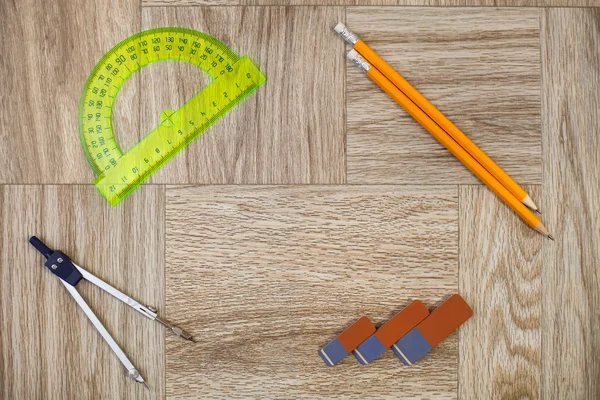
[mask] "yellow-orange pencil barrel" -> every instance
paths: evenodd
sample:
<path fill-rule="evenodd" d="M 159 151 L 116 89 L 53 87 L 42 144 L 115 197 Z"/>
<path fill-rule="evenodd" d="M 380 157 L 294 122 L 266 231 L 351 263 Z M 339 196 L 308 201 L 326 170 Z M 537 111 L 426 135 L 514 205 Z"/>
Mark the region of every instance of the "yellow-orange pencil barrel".
<path fill-rule="evenodd" d="M 371 79 L 385 92 L 391 97 L 438 140 L 443 145 L 510 207 L 529 225 L 533 228 L 551 239 L 553 239 L 541 222 L 539 218 L 509 191 L 493 176 L 484 168 L 477 161 L 422 110 L 414 103 L 388 79 L 377 69 L 372 67 L 369 63 L 354 50 L 348 52 L 348 59 L 352 61 L 366 72 L 367 76 Z"/>
<path fill-rule="evenodd" d="M 346 28 L 344 24 L 340 23 L 335 28 L 336 32 L 340 34 L 347 42 L 353 45 L 354 49 L 385 76 L 413 102 L 423 110 L 429 116 L 499 181 L 519 200 L 532 209 L 537 211 L 539 209 L 528 194 L 501 168 L 484 152 L 459 129 L 440 111 L 364 42 Z"/>

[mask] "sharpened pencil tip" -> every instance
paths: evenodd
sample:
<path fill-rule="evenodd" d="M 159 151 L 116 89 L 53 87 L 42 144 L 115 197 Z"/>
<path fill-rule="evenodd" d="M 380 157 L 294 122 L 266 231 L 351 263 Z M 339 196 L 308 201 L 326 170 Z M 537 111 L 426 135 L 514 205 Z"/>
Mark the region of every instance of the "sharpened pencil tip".
<path fill-rule="evenodd" d="M 522 200 L 523 204 L 524 204 L 533 211 L 536 212 L 540 211 L 539 210 L 538 206 L 535 204 L 529 195 L 525 195 L 527 196 Z"/>
<path fill-rule="evenodd" d="M 555 238 L 550 234 L 547 235 L 547 236 L 550 240 L 555 241 Z"/>
<path fill-rule="evenodd" d="M 542 215 L 541 211 L 538 209 L 537 209 L 533 211 L 539 215 Z"/>

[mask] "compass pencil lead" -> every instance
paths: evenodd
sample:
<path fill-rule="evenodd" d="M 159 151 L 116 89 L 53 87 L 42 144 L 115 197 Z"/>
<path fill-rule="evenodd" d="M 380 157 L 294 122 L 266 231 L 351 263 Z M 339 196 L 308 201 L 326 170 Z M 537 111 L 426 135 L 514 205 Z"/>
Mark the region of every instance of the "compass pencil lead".
<path fill-rule="evenodd" d="M 195 339 L 189 334 L 182 329 L 178 327 L 173 325 L 167 321 L 162 319 L 157 316 L 156 315 L 155 320 L 170 330 L 176 335 L 186 340 L 192 341 L 192 342 L 196 343 Z"/>

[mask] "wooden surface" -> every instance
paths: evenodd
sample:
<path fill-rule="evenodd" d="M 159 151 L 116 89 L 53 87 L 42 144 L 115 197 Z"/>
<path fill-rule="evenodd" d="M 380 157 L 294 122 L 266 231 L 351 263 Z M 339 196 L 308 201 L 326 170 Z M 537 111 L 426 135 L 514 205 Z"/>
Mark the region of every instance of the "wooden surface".
<path fill-rule="evenodd" d="M 0 399 L 191 398 L 495 398 L 600 399 L 600 275 L 600 145 L 598 141 L 600 98 L 600 8 L 504 8 L 495 6 L 600 6 L 598 0 L 317 0 L 95 1 L 0 1 L 0 160 Z M 212 35 L 241 55 L 248 54 L 267 76 L 267 82 L 117 207 L 110 208 L 90 183 L 94 177 L 80 148 L 77 127 L 77 106 L 84 81 L 99 58 L 120 40 L 138 30 L 163 25 L 186 26 Z M 534 233 L 343 57 L 348 48 L 330 29 L 344 20 L 522 184 L 526 184 L 556 240 L 551 242 Z M 389 351 L 370 366 L 359 366 L 351 356 L 335 368 L 327 368 L 315 352 L 363 313 L 379 325 L 414 298 L 421 298 L 431 309 L 458 290 L 475 310 L 475 316 L 414 366 L 406 368 Z M 200 339 L 197 345 L 182 341 L 91 285 L 79 284 L 84 297 L 149 382 L 151 393 L 128 380 L 114 355 L 27 242 L 32 233 L 63 250 L 83 266 L 143 303 L 159 307 L 161 314 Z M 128 80 L 116 100 L 113 122 L 119 143 L 129 148 L 157 123 L 161 109 L 178 107 L 208 81 L 200 71 L 178 63 L 154 64 Z M 465 6 L 490 6 L 479 8 L 394 7 L 344 7 L 385 4 Z M 239 6 L 243 4 L 299 5 L 283 7 Z"/>
<path fill-rule="evenodd" d="M 460 9 L 435 9 L 411 8 L 396 12 L 396 8 L 357 8 L 347 10 L 347 25 L 396 69 L 517 181 L 521 183 L 541 183 L 541 172 L 539 27 L 539 11 L 534 9 L 474 9 L 467 12 Z M 476 178 L 423 128 L 383 92 L 355 66 L 349 63 L 347 69 L 348 123 L 347 142 L 348 184 L 427 183 L 434 184 L 479 183 Z"/>
<path fill-rule="evenodd" d="M 336 368 L 326 367 L 316 351 L 359 316 L 365 313 L 379 326 L 416 297 L 432 308 L 457 290 L 457 187 L 447 187 L 433 192 L 424 187 L 261 187 L 233 186 L 229 187 L 170 188 L 167 195 L 166 228 L 167 289 L 168 313 L 186 324 L 201 340 L 198 346 L 191 348 L 180 341 L 167 339 L 167 396 L 174 398 L 296 398 L 338 398 L 343 395 L 358 398 L 392 396 L 399 391 L 408 396 L 417 396 L 425 391 L 435 398 L 455 397 L 458 345 L 455 334 L 433 351 L 431 357 L 412 368 L 404 367 L 391 351 L 368 367 L 360 366 L 352 355 Z"/>
<path fill-rule="evenodd" d="M 460 333 L 459 396 L 463 399 L 479 398 L 526 399 L 540 399 L 542 283 L 542 247 L 554 245 L 533 230 L 524 230 L 522 221 L 490 191 L 484 186 L 461 186 L 459 193 L 460 214 L 459 221 L 459 291 L 479 317 L 464 325 Z M 542 198 L 540 187 L 526 186 L 526 190 L 535 198 Z"/>
<path fill-rule="evenodd" d="M 542 108 L 546 117 L 542 128 L 544 135 L 544 200 L 541 205 L 548 215 L 549 223 L 557 233 L 555 246 L 544 246 L 543 293 L 543 346 L 542 395 L 546 398 L 600 398 L 600 281 L 600 152 L 599 123 L 600 94 L 600 10 L 561 10 L 545 10 L 542 15 L 543 99 Z"/>
<path fill-rule="evenodd" d="M 60 249 L 79 265 L 143 303 L 158 308 L 166 318 L 164 302 L 164 186 L 143 187 L 134 193 L 134 201 L 114 210 L 90 185 L 24 185 L 0 186 L 0 220 L 2 224 L 0 236 L 0 327 L 0 399 L 89 399 L 160 398 L 164 397 L 164 330 L 157 324 L 145 318 L 125 304 L 85 281 L 76 286 L 95 313 L 149 383 L 152 392 L 149 397 L 143 386 L 127 379 L 121 364 L 57 278 L 44 267 L 44 257 L 28 243 L 29 237 L 35 235 L 53 249 Z"/>
<path fill-rule="evenodd" d="M 250 96 L 245 99 L 189 146 L 183 154 L 170 162 L 151 178 L 154 182 L 175 183 L 301 184 L 314 183 L 340 184 L 345 182 L 345 129 L 343 41 L 337 39 L 331 27 L 344 18 L 344 9 L 340 7 L 250 8 L 226 7 L 208 8 L 150 8 L 143 10 L 143 28 L 174 25 L 193 28 L 210 34 L 221 41 L 239 55 L 248 55 L 268 79 L 266 83 Z M 205 79 L 197 79 L 198 69 L 181 67 L 176 63 L 163 63 L 142 76 L 142 87 L 146 88 L 142 96 L 142 132 L 146 132 L 159 123 L 158 116 L 165 107 L 176 109 L 202 88 Z M 187 82 L 181 90 L 173 91 L 179 79 Z M 171 80 L 165 82 L 164 75 L 171 75 Z M 296 41 L 289 38 L 303 38 Z"/>
<path fill-rule="evenodd" d="M 142 0 L 142 4 L 147 7 L 158 6 L 201 6 L 224 5 L 282 5 L 286 6 L 291 5 L 332 5 L 365 6 L 375 5 L 380 6 L 421 6 L 454 7 L 476 6 L 487 7 L 600 7 L 600 0 Z"/>
<path fill-rule="evenodd" d="M 0 8 L 0 54 L 0 74 L 3 78 L 1 91 L 0 120 L 0 159 L 5 160 L 0 171 L 0 183 L 20 184 L 41 183 L 90 183 L 94 176 L 81 149 L 78 130 L 77 115 L 82 88 L 95 63 L 120 39 L 139 31 L 141 16 L 137 0 L 121 0 L 117 1 L 101 0 L 92 2 L 24 0 L 20 1 L 2 1 Z M 126 119 L 127 110 L 117 110 L 117 121 Z"/>

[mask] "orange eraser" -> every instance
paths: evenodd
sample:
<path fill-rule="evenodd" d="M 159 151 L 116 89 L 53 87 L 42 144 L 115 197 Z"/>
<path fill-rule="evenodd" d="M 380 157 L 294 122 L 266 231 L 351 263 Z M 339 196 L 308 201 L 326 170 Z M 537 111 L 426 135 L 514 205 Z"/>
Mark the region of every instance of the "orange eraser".
<path fill-rule="evenodd" d="M 473 315 L 473 311 L 463 298 L 458 294 L 454 294 L 434 310 L 431 315 L 416 327 L 427 340 L 433 348 L 458 328 Z"/>
<path fill-rule="evenodd" d="M 383 325 L 374 333 L 384 347 L 388 348 L 422 321 L 430 315 L 428 309 L 421 300 L 415 300 L 395 315 Z"/>
<path fill-rule="evenodd" d="M 319 350 L 319 355 L 328 366 L 333 366 L 339 362 L 375 332 L 375 327 L 372 323 L 366 316 L 362 316 L 362 317 L 345 330 L 333 340 L 325 346 Z"/>
<path fill-rule="evenodd" d="M 350 353 L 357 347 L 367 338 L 375 332 L 375 327 L 368 317 L 363 316 L 352 325 L 340 334 L 337 338 L 344 348 Z"/>
<path fill-rule="evenodd" d="M 392 349 L 398 358 L 406 365 L 411 365 L 421 358 L 448 336 L 473 315 L 473 311 L 463 298 L 456 293 L 438 307 L 424 320 L 399 340 L 393 344 Z"/>
<path fill-rule="evenodd" d="M 355 358 L 362 364 L 368 364 L 385 352 L 394 342 L 403 336 L 430 314 L 426 306 L 419 300 L 415 300 L 395 315 L 382 326 L 372 335 L 357 347 L 354 351 Z"/>

